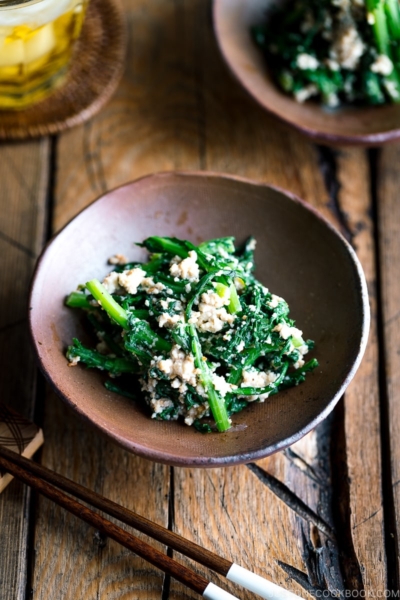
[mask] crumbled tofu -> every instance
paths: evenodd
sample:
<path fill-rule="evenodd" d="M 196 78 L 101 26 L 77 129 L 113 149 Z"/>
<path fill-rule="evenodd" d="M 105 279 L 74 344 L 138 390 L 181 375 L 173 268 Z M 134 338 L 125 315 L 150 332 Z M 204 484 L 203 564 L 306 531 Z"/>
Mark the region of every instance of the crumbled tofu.
<path fill-rule="evenodd" d="M 318 93 L 318 91 L 317 87 L 313 84 L 309 84 L 303 88 L 296 91 L 295 93 L 295 97 L 298 102 L 301 103 L 305 102 L 307 100 Z"/>
<path fill-rule="evenodd" d="M 276 295 L 272 294 L 271 300 L 267 302 L 267 305 L 271 308 L 273 309 L 278 307 L 279 303 L 284 301 L 282 298 Z"/>
<path fill-rule="evenodd" d="M 139 268 L 133 268 L 118 275 L 119 279 L 119 283 L 128 293 L 132 294 L 136 294 L 139 286 L 141 285 L 143 281 L 146 276 L 146 272 Z"/>
<path fill-rule="evenodd" d="M 117 293 L 121 290 L 119 282 L 119 274 L 116 272 L 112 272 L 104 278 L 102 283 L 105 289 L 111 294 Z"/>
<path fill-rule="evenodd" d="M 303 359 L 299 359 L 296 363 L 293 364 L 295 365 L 293 365 L 295 369 L 298 369 L 302 367 L 305 363 L 305 361 Z"/>
<path fill-rule="evenodd" d="M 253 251 L 256 249 L 256 239 L 252 238 L 247 245 L 248 250 Z"/>
<path fill-rule="evenodd" d="M 394 69 L 393 63 L 390 58 L 384 55 L 379 55 L 370 68 L 372 72 L 381 74 L 382 75 L 390 75 Z"/>
<path fill-rule="evenodd" d="M 169 359 L 162 359 L 157 362 L 157 367 L 171 379 L 178 377 L 185 382 L 196 387 L 197 383 L 197 376 L 199 372 L 194 363 L 194 357 L 191 353 L 187 354 L 177 345 L 174 345 L 171 350 Z"/>
<path fill-rule="evenodd" d="M 276 374 L 270 371 L 265 372 L 250 368 L 250 369 L 242 371 L 242 380 L 239 387 L 249 387 L 262 388 L 266 387 L 272 383 L 276 380 L 277 376 Z M 257 401 L 263 402 L 269 396 L 269 392 L 265 393 L 266 394 L 247 396 L 243 396 L 246 400 L 251 401 Z"/>
<path fill-rule="evenodd" d="M 273 331 L 275 331 L 279 333 L 281 337 L 285 340 L 292 336 L 297 338 L 301 338 L 302 336 L 302 331 L 294 327 L 291 327 L 285 323 L 280 323 L 274 327 Z"/>
<path fill-rule="evenodd" d="M 339 63 L 335 60 L 329 58 L 325 60 L 325 62 L 326 66 L 332 71 L 337 71 L 341 68 L 340 67 Z"/>
<path fill-rule="evenodd" d="M 226 381 L 224 377 L 220 376 L 219 376 L 214 373 L 213 375 L 212 373 L 212 381 L 215 389 L 219 392 L 222 397 L 225 397 L 228 392 L 229 394 L 232 390 L 232 384 L 231 384 Z"/>
<path fill-rule="evenodd" d="M 206 403 L 199 405 L 195 405 L 190 408 L 187 413 L 184 420 L 186 425 L 190 425 L 189 426 L 193 424 L 194 420 L 199 419 L 206 415 L 209 411 L 209 407 L 208 402 L 204 402 Z"/>
<path fill-rule="evenodd" d="M 166 286 L 160 282 L 156 283 L 154 281 L 152 277 L 146 277 L 141 281 L 141 285 L 148 294 L 157 294 L 164 290 Z"/>
<path fill-rule="evenodd" d="M 108 259 L 108 263 L 112 265 L 125 265 L 128 261 L 126 257 L 122 254 L 115 254 Z"/>
<path fill-rule="evenodd" d="M 364 44 L 356 29 L 353 25 L 347 25 L 341 28 L 338 35 L 334 40 L 331 52 L 331 58 L 337 61 L 341 66 L 350 70 L 355 70 L 359 63 L 361 57 L 364 52 L 365 48 Z"/>
<path fill-rule="evenodd" d="M 229 304 L 230 300 L 229 297 L 222 297 L 213 291 L 209 291 L 202 294 L 201 299 L 202 303 L 216 308 L 220 308 L 224 306 Z"/>
<path fill-rule="evenodd" d="M 319 61 L 313 56 L 309 54 L 304 53 L 297 55 L 297 66 L 302 70 L 315 70 L 317 69 L 319 65 Z"/>
<path fill-rule="evenodd" d="M 170 273 L 173 277 L 177 277 L 179 279 L 184 279 L 188 280 L 192 282 L 199 282 L 199 266 L 197 262 L 197 253 L 194 251 L 190 251 L 188 257 L 177 262 L 176 261 L 176 257 L 171 261 L 170 266 Z"/>
<path fill-rule="evenodd" d="M 173 401 L 167 398 L 161 398 L 157 399 L 155 398 L 151 398 L 150 403 L 150 405 L 153 411 L 151 418 L 155 418 L 162 412 L 166 409 L 168 408 L 172 408 L 174 405 Z"/>
<path fill-rule="evenodd" d="M 299 347 L 296 348 L 297 351 L 303 356 L 308 353 L 309 349 L 307 345 L 308 344 L 304 344 Z"/>
<path fill-rule="evenodd" d="M 237 352 L 242 352 L 243 348 L 244 350 L 245 344 L 243 340 L 242 340 L 236 347 Z"/>
<path fill-rule="evenodd" d="M 68 362 L 68 366 L 71 367 L 77 366 L 80 360 L 80 358 L 81 357 L 77 356 L 73 358 Z"/>
<path fill-rule="evenodd" d="M 158 318 L 158 322 L 160 327 L 173 328 L 180 322 L 184 322 L 184 318 L 183 314 L 170 315 L 167 313 L 162 313 Z"/>
<path fill-rule="evenodd" d="M 220 308 L 216 308 L 214 306 L 202 301 L 199 304 L 199 311 L 192 311 L 189 323 L 195 324 L 196 327 L 201 331 L 214 333 L 222 330 L 226 324 L 232 324 L 236 317 L 235 315 L 228 313 L 224 307 Z M 203 300 L 204 293 L 202 297 Z"/>

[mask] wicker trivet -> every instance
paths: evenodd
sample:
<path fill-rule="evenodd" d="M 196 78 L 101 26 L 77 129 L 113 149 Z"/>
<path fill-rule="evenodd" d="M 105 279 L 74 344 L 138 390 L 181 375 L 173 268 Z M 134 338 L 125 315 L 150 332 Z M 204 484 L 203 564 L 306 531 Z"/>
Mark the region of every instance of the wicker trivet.
<path fill-rule="evenodd" d="M 5 140 L 24 139 L 58 133 L 66 129 L 82 123 L 90 118 L 100 110 L 115 90 L 122 74 L 126 47 L 126 30 L 122 11 L 117 0 L 90 0 L 80 39 L 77 44 L 68 77 L 64 85 L 48 98 L 28 109 L 18 111 L 0 110 L 0 139 Z"/>

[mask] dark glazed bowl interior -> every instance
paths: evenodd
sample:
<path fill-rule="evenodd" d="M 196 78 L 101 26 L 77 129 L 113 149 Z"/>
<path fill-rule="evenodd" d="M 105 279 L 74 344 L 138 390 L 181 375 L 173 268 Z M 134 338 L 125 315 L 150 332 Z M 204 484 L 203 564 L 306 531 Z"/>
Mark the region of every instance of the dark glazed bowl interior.
<path fill-rule="evenodd" d="M 110 192 L 84 210 L 57 235 L 44 251 L 36 270 L 30 300 L 30 317 L 33 340 L 43 370 L 59 394 L 79 413 L 105 433 L 134 453 L 168 464 L 205 467 L 247 462 L 270 454 L 296 441 L 324 418 L 333 407 L 353 376 L 363 354 L 368 333 L 369 311 L 364 277 L 356 256 L 344 239 L 315 212 L 304 203 L 279 190 L 249 181 L 205 173 L 165 173 L 144 178 Z M 273 396 L 263 404 L 255 404 L 233 417 L 233 428 L 227 433 L 202 434 L 180 422 L 162 422 L 151 420 L 144 405 L 106 391 L 101 373 L 80 367 L 68 368 L 64 351 L 74 336 L 86 339 L 77 312 L 64 307 L 64 299 L 77 285 L 94 277 L 101 278 L 110 271 L 107 258 L 121 252 L 131 260 L 143 260 L 146 254 L 133 244 L 151 235 L 176 236 L 198 242 L 215 237 L 234 235 L 239 243 L 251 234 L 258 240 L 256 253 L 257 277 L 273 292 L 288 300 L 292 315 L 307 339 L 315 339 L 316 347 L 312 354 L 321 364 L 301 385 Z"/>
<path fill-rule="evenodd" d="M 279 90 L 271 78 L 261 51 L 255 46 L 250 34 L 250 28 L 265 21 L 266 10 L 276 4 L 278 0 L 214 0 L 214 27 L 219 46 L 226 62 L 237 79 L 257 102 L 280 119 L 293 126 L 317 141 L 335 144 L 350 144 L 373 145 L 400 139 L 400 104 L 377 107 L 342 108 L 334 111 L 325 109 L 311 101 L 301 104 L 288 95 Z"/>

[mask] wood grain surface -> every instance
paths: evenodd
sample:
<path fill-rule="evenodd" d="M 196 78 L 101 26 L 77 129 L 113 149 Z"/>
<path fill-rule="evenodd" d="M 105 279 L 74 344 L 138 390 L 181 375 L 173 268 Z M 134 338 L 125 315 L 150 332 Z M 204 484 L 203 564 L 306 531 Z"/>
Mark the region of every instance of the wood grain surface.
<path fill-rule="evenodd" d="M 212 31 L 210 3 L 203 0 L 123 0 L 129 35 L 126 74 L 109 105 L 91 123 L 59 135 L 51 159 L 43 153 L 49 142 L 41 142 L 43 161 L 30 165 L 36 176 L 28 182 L 34 208 L 40 200 L 40 189 L 32 184 L 52 171 L 49 181 L 53 232 L 57 230 L 104 191 L 148 173 L 171 169 L 206 169 L 245 176 L 284 187 L 311 203 L 342 232 L 357 252 L 365 270 L 370 293 L 372 324 L 367 350 L 359 372 L 333 414 L 313 432 L 286 451 L 248 466 L 211 470 L 169 468 L 134 457 L 99 436 L 69 411 L 50 391 L 46 396 L 43 427 L 47 441 L 40 460 L 54 469 L 270 579 L 305 598 L 347 590 L 372 596 L 399 585 L 395 544 L 400 525 L 398 359 L 398 289 L 399 223 L 397 201 L 399 149 L 396 145 L 383 151 L 380 157 L 373 151 L 346 148 L 335 151 L 313 145 L 299 134 L 274 121 L 244 93 L 230 75 L 219 54 Z M 13 579 L 6 575 L 5 558 L 0 553 L 0 597 L 5 600 L 20 598 L 81 600 L 193 598 L 197 596 L 113 542 L 102 537 L 41 497 L 34 506 L 33 548 L 26 545 L 26 527 L 21 538 L 0 528 L 1 541 L 6 540 L 9 554 L 20 556 L 13 563 Z M 5 494 L 19 488 L 13 484 L 0 500 L 0 523 L 24 519 L 20 503 Z M 15 163 L 24 164 L 34 145 L 11 146 Z M 24 390 L 18 380 L 3 391 L 10 398 L 29 393 L 32 383 Z M 27 214 L 22 199 L 10 218 L 10 231 Z M 13 586 L 18 573 L 28 592 L 14 595 Z M 5 264 L 12 287 L 13 261 L 10 249 Z M 12 170 L 4 170 L 3 179 L 12 191 Z M 37 232 L 27 231 L 20 241 L 26 246 Z M 379 232 L 375 223 L 379 187 Z M 18 405 L 27 414 L 29 402 Z M 240 590 L 241 599 L 252 595 Z M 184 564 L 193 564 L 174 553 Z M 206 569 L 194 567 L 208 576 Z"/>
<path fill-rule="evenodd" d="M 35 396 L 36 366 L 29 340 L 27 321 L 27 298 L 30 280 L 35 262 L 43 245 L 46 226 L 46 205 L 49 176 L 49 140 L 21 144 L 3 145 L 0 149 L 1 210 L 0 225 L 0 269 L 1 275 L 0 298 L 0 362 L 1 366 L 0 389 L 0 399 L 32 420 L 35 413 Z M 20 484 L 14 481 L 0 497 L 0 597 L 15 600 L 25 599 L 29 560 L 30 540 L 29 532 L 31 524 L 30 502 L 31 494 Z"/>
<path fill-rule="evenodd" d="M 383 402 L 383 418 L 390 434 L 382 441 L 386 458 L 387 476 L 385 489 L 388 499 L 387 509 L 392 567 L 397 574 L 392 583 L 400 587 L 400 471 L 400 443 L 399 439 L 400 423 L 400 387 L 399 383 L 400 363 L 400 334 L 399 327 L 400 305 L 400 290 L 398 269 L 400 252 L 400 209 L 399 196 L 400 174 L 398 170 L 400 154 L 400 146 L 393 146 L 383 150 L 379 158 L 377 172 L 377 197 L 381 278 L 382 307 L 381 326 L 383 331 L 385 388 Z"/>

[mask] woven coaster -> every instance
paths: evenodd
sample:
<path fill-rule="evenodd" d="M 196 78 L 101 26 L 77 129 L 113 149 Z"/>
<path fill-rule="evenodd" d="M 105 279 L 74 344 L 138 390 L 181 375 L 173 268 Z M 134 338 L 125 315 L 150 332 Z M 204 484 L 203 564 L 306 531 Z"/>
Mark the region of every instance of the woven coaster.
<path fill-rule="evenodd" d="M 90 0 L 81 35 L 77 43 L 68 76 L 65 84 L 47 98 L 28 109 L 13 111 L 0 109 L 0 140 L 19 140 L 54 134 L 87 121 L 101 109 L 115 91 L 123 72 L 126 44 L 126 30 L 123 13 L 118 0 Z"/>
<path fill-rule="evenodd" d="M 0 445 L 4 446 L 13 451 L 17 452 L 27 458 L 31 458 L 44 441 L 42 430 L 32 423 L 5 405 L 0 403 Z M 2 472 L 0 468 L 0 494 L 14 477 L 6 473 Z"/>

